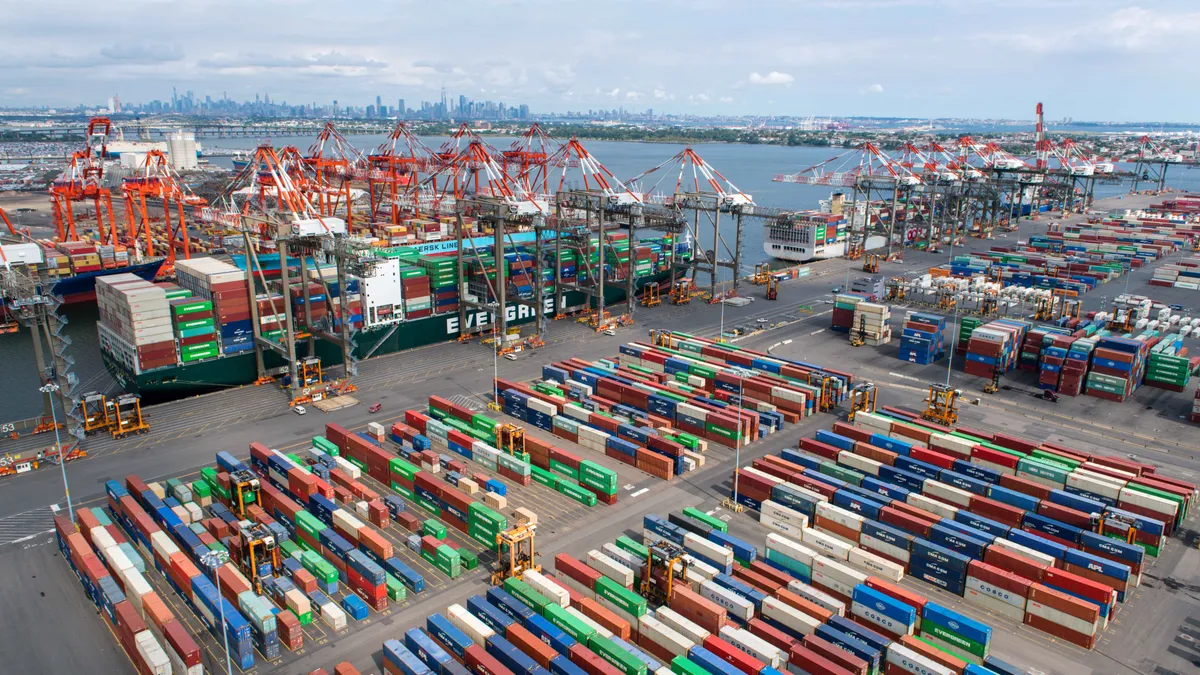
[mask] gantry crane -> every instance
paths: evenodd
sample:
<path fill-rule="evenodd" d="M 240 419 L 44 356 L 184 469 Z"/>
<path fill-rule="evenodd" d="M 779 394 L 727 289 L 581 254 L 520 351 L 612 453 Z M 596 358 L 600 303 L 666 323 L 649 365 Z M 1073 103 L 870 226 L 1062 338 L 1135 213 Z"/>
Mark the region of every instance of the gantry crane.
<path fill-rule="evenodd" d="M 184 259 L 190 258 L 190 241 L 185 208 L 202 209 L 207 205 L 207 201 L 193 193 L 173 169 L 166 154 L 159 150 L 150 150 L 146 155 L 136 175 L 125 178 L 122 182 L 127 224 L 126 245 L 137 248 L 152 257 L 156 255 L 154 236 L 151 231 L 148 199 L 162 202 L 163 211 L 164 235 L 167 260 L 162 273 L 168 277 L 173 274 L 177 251 L 182 251 Z"/>
<path fill-rule="evenodd" d="M 649 544 L 647 548 L 646 565 L 641 577 L 639 593 L 653 605 L 660 606 L 668 604 L 672 597 L 676 580 L 687 586 L 689 561 L 683 548 L 669 541 L 661 540 Z"/>
<path fill-rule="evenodd" d="M 107 142 L 114 126 L 108 118 L 98 117 L 90 119 L 85 138 L 85 148 L 72 154 L 63 173 L 52 182 L 49 189 L 51 197 L 57 237 L 61 241 L 79 241 L 79 233 L 73 203 L 90 200 L 95 210 L 98 237 L 102 244 L 117 244 L 116 224 L 113 215 L 111 190 L 103 185 L 104 164 L 108 157 Z"/>
<path fill-rule="evenodd" d="M 422 173 L 430 170 L 433 153 L 409 128 L 404 121 L 399 121 L 387 138 L 367 159 L 369 166 L 367 178 L 371 218 L 376 221 L 383 221 L 398 226 L 401 222 L 402 202 L 417 205 L 417 201 L 414 194 Z"/>
<path fill-rule="evenodd" d="M 877 397 L 878 393 L 877 386 L 871 382 L 857 384 L 851 391 L 851 408 L 848 416 L 848 420 L 853 422 L 857 413 L 861 411 L 873 414 L 876 410 Z"/>
<path fill-rule="evenodd" d="M 536 561 L 537 553 L 535 543 L 537 525 L 525 524 L 497 533 L 496 542 L 498 556 L 496 566 L 491 575 L 491 585 L 499 585 L 509 578 L 521 578 L 529 569 L 540 573 L 541 567 Z"/>
<path fill-rule="evenodd" d="M 339 133 L 330 120 L 324 126 L 304 158 L 304 162 L 311 170 L 312 182 L 310 196 L 318 216 L 327 217 L 343 215 L 348 229 L 353 229 L 353 203 L 355 195 L 351 185 L 354 178 L 367 179 L 368 159 Z"/>
<path fill-rule="evenodd" d="M 947 427 L 952 427 L 958 423 L 958 398 L 961 392 L 948 385 L 933 383 L 929 385 L 929 393 L 926 402 L 926 407 L 921 416 L 924 420 Z"/>

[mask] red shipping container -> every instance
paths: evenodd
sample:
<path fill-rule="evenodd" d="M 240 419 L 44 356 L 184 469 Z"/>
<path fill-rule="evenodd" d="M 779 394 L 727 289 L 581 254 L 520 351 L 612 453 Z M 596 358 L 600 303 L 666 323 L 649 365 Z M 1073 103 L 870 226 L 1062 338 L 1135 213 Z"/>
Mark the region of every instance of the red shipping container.
<path fill-rule="evenodd" d="M 807 438 L 801 438 L 799 442 L 799 448 L 819 456 L 835 461 L 838 459 L 839 449 L 823 442 Z"/>
<path fill-rule="evenodd" d="M 596 601 L 583 596 L 579 601 L 577 609 L 586 616 L 622 639 L 628 640 L 633 629 L 626 620 L 607 608 L 601 605 Z"/>
<path fill-rule="evenodd" d="M 1023 524 L 1024 510 L 986 497 L 972 495 L 970 503 L 969 511 L 978 515 L 994 520 L 1010 527 L 1019 527 Z"/>
<path fill-rule="evenodd" d="M 463 662 L 475 675 L 513 675 L 513 673 L 496 659 L 486 652 L 484 648 L 476 644 L 472 644 L 465 649 Z M 402 675 L 398 671 L 395 675 Z M 610 672 L 603 675 L 611 675 Z"/>
<path fill-rule="evenodd" d="M 584 563 L 565 553 L 556 555 L 554 559 L 555 571 L 566 576 L 590 589 L 594 589 L 596 581 L 603 575 Z"/>
<path fill-rule="evenodd" d="M 168 647 L 175 652 L 183 663 L 190 668 L 201 664 L 202 658 L 200 648 L 189 631 L 177 621 L 172 621 L 161 628 L 162 635 L 167 644 L 161 646 Z"/>
<path fill-rule="evenodd" d="M 1023 620 L 1025 624 L 1088 650 L 1093 648 L 1095 644 L 1095 635 L 1090 636 L 1072 630 L 1052 621 L 1027 612 Z"/>
<path fill-rule="evenodd" d="M 558 656 L 557 652 L 546 643 L 537 638 L 520 624 L 514 622 L 507 627 L 505 633 L 506 639 L 542 667 L 550 669 L 549 661 Z"/>
<path fill-rule="evenodd" d="M 998 567 L 992 564 L 977 560 L 970 560 L 968 567 L 968 575 L 997 588 L 1002 589 L 1018 597 L 1027 598 L 1032 581 L 1013 572 Z"/>
<path fill-rule="evenodd" d="M 750 564 L 749 569 L 778 584 L 778 588 L 785 588 L 794 578 L 786 573 L 765 563 L 761 560 L 756 560 Z"/>
<path fill-rule="evenodd" d="M 918 534 L 923 537 L 927 537 L 930 529 L 934 523 L 927 519 L 917 517 L 889 505 L 880 510 L 880 521 L 886 524 L 894 526 L 911 533 Z"/>
<path fill-rule="evenodd" d="M 1064 589 L 1073 595 L 1087 599 L 1094 603 L 1111 606 L 1115 601 L 1115 594 L 1112 588 L 1103 584 L 1062 569 L 1052 567 L 1047 569 L 1042 581 L 1045 584 Z"/>
<path fill-rule="evenodd" d="M 972 446 L 971 454 L 972 458 L 976 458 L 987 462 L 1000 465 L 1010 469 L 1015 469 L 1020 459 L 1014 456 L 980 445 Z"/>
<path fill-rule="evenodd" d="M 787 582 L 781 583 L 765 576 L 751 569 L 736 564 L 733 568 L 733 576 L 737 579 L 743 582 L 767 595 L 772 595 L 779 590 L 786 587 Z"/>
<path fill-rule="evenodd" d="M 917 593 L 910 591 L 888 581 L 873 576 L 867 578 L 866 585 L 871 588 L 900 602 L 904 603 L 912 607 L 917 611 L 917 615 L 920 616 L 927 601 L 925 597 Z"/>
<path fill-rule="evenodd" d="M 916 448 L 911 448 L 909 455 L 912 459 L 926 462 L 944 469 L 952 469 L 955 461 L 955 458 L 941 452 L 930 450 L 924 450 Z"/>
<path fill-rule="evenodd" d="M 569 649 L 568 656 L 571 661 L 589 675 L 621 675 L 623 673 L 578 642 Z"/>
<path fill-rule="evenodd" d="M 748 627 L 751 633 L 787 653 L 790 653 L 791 649 L 800 644 L 799 640 L 773 626 L 766 623 L 762 619 L 755 618 L 749 622 Z"/>
<path fill-rule="evenodd" d="M 333 675 L 360 675 L 360 671 L 356 669 L 353 665 L 348 662 L 343 661 L 335 666 Z"/>
<path fill-rule="evenodd" d="M 727 611 L 723 608 L 682 586 L 675 586 L 669 602 L 669 607 L 684 617 L 695 623 L 711 633 L 718 633 L 720 628 L 727 622 Z"/>
<path fill-rule="evenodd" d="M 1001 475 L 999 483 L 1001 486 L 1041 499 L 1048 499 L 1051 489 L 1036 482 L 1015 476 L 1009 475 Z"/>
<path fill-rule="evenodd" d="M 1018 437 L 1002 433 L 995 433 L 992 437 L 991 442 L 995 444 L 1021 453 L 1026 455 L 1031 454 L 1034 450 L 1038 448 L 1038 443 L 1034 442 Z"/>
<path fill-rule="evenodd" d="M 799 662 L 810 666 L 816 663 L 820 663 L 821 672 L 833 675 L 842 675 L 847 672 L 853 675 L 866 675 L 869 665 L 866 661 L 814 635 L 807 635 L 802 642 L 802 648 L 808 652 L 798 652 Z M 824 662 L 814 662 L 814 657 L 823 659 Z M 789 663 L 792 657 L 789 652 Z"/>
<path fill-rule="evenodd" d="M 295 586 L 307 594 L 318 589 L 318 585 L 315 576 L 311 574 L 308 570 L 302 569 L 295 572 L 291 578 Z"/>
<path fill-rule="evenodd" d="M 758 675 L 766 665 L 756 658 L 738 649 L 721 638 L 711 635 L 704 639 L 703 646 L 719 658 L 725 661 L 747 675 Z"/>

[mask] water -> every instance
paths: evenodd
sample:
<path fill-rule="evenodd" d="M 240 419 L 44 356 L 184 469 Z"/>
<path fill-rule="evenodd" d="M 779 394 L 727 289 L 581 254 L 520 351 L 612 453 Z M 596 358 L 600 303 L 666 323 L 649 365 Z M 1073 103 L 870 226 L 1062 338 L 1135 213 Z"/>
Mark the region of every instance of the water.
<path fill-rule="evenodd" d="M 702 158 L 760 205 L 794 210 L 816 209 L 834 188 L 771 182 L 774 174 L 794 173 L 846 152 L 837 148 L 791 147 L 767 145 L 697 144 L 692 146 Z M 41 414 L 41 401 L 35 390 L 39 383 L 32 357 L 32 342 L 27 330 L 14 334 L 0 335 L 0 363 L 4 363 L 6 386 L 0 389 L 0 421 L 19 419 Z M 64 307 L 69 323 L 65 333 L 74 341 L 68 353 L 75 359 L 74 371 L 80 379 L 79 392 L 116 390 L 100 359 L 95 324 L 98 317 L 94 304 Z M 672 144 L 589 141 L 584 146 L 618 178 L 626 181 L 677 154 L 685 146 Z M 762 231 L 752 219 L 744 238 L 744 264 L 748 267 L 763 260 Z M 672 193 L 679 173 L 678 166 L 663 168 L 641 181 L 641 189 Z M 1185 190 L 1200 191 L 1200 170 L 1171 167 L 1169 184 Z M 386 139 L 383 135 L 348 136 L 348 141 L 363 152 L 371 152 Z M 259 139 L 217 139 L 208 142 L 211 146 L 251 150 L 259 144 Z M 1115 196 L 1127 192 L 1127 185 L 1096 185 L 1097 197 Z M 306 151 L 309 138 L 291 137 L 276 140 L 278 146 L 293 144 Z M 723 218 L 722 237 L 732 246 L 732 218 Z M 580 174 L 576 168 L 568 171 L 568 187 L 581 187 Z M 505 138 L 485 139 L 499 150 L 507 149 L 512 140 Z M 702 245 L 711 249 L 711 224 L 706 230 L 701 219 Z M 210 159 L 213 166 L 231 167 L 230 157 L 214 157 Z M 446 138 L 427 138 L 422 141 L 435 150 Z M 556 174 L 549 181 L 553 187 L 559 182 Z M 841 161 L 830 164 L 829 170 L 836 170 Z M 694 180 L 689 172 L 684 181 Z"/>

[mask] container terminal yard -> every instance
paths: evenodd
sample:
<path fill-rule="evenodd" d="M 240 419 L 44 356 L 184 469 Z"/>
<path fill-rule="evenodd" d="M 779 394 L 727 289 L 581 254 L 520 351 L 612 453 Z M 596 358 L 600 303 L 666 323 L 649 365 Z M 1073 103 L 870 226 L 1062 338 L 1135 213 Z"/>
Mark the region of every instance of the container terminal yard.
<path fill-rule="evenodd" d="M 969 297 L 919 307 L 916 292 L 882 306 L 884 282 L 944 266 L 986 269 L 990 250 L 1081 228 L 1081 251 L 1094 244 L 1089 214 L 1026 220 L 1002 237 L 957 239 L 969 222 L 988 235 L 1002 198 L 1018 213 L 1042 199 L 1095 213 L 1161 204 L 1166 194 L 1093 201 L 1085 172 L 1065 153 L 1054 182 L 1042 156 L 1031 168 L 993 160 L 992 170 L 1016 172 L 984 198 L 943 188 L 928 174 L 920 196 L 882 175 L 900 164 L 866 149 L 883 166 L 846 176 L 815 168 L 779 180 L 854 187 L 868 205 L 860 237 L 887 231 L 885 256 L 846 238 L 852 256 L 812 263 L 801 278 L 742 285 L 740 302 L 684 301 L 675 276 L 676 238 L 662 244 L 673 260 L 663 303 L 624 274 L 628 320 L 538 324 L 539 346 L 497 359 L 492 349 L 451 342 L 359 361 L 342 330 L 339 349 L 361 405 L 296 407 L 302 378 L 289 303 L 282 344 L 254 328 L 254 349 L 284 354 L 293 395 L 247 386 L 145 408 L 145 434 L 85 439 L 86 456 L 69 462 L 70 500 L 60 499 L 60 473 L 46 468 L 0 479 L 0 557 L 25 583 L 5 587 L 6 658 L 25 669 L 166 672 L 239 670 L 243 672 L 464 672 L 559 671 L 635 675 L 653 670 L 719 675 L 795 673 L 1184 673 L 1199 665 L 1200 614 L 1190 594 L 1200 560 L 1190 507 L 1200 466 L 1186 336 L 1128 320 L 1122 328 L 1099 327 L 1119 296 L 1143 295 L 1189 316 L 1194 235 L 1138 254 L 1130 270 L 1094 263 L 1036 309 L 1062 332 L 1006 324 L 996 305 L 961 339 Z M 741 217 L 777 218 L 715 173 L 716 206 L 675 187 L 676 206 L 737 218 L 737 245 L 693 226 L 688 234 L 715 237 L 718 255 L 684 258 L 694 283 L 707 274 L 717 295 L 718 267 L 739 270 Z M 527 178 L 452 198 L 491 225 L 499 251 L 506 227 L 547 207 Z M 243 214 L 286 255 L 288 247 L 337 258 L 337 287 L 347 289 L 342 262 L 360 254 L 303 227 L 341 220 L 332 205 L 290 234 L 270 232 L 271 214 Z M 644 225 L 632 191 L 609 188 L 571 192 L 575 209 Z M 202 287 L 220 305 L 226 267 L 205 277 L 168 242 L 181 287 Z M 1067 346 L 1089 349 L 1086 387 L 1099 395 L 1073 395 Z M 554 219 L 555 237 L 587 252 L 592 231 Z M 951 364 L 914 347 L 931 331 L 950 341 Z M 1006 283 L 1042 286 L 1035 265 L 994 272 Z M 561 157 L 605 178 L 586 150 L 573 141 Z M 97 284 L 102 311 L 115 312 L 131 295 Z M 877 225 L 901 203 L 931 218 Z M 608 301 L 603 271 L 573 292 Z M 340 340 L 314 318 L 305 286 L 302 327 Z M 153 371 L 160 356 L 139 350 L 131 358 Z M 138 334 L 113 320 L 111 340 Z M 657 224 L 676 236 L 688 229 L 666 219 Z M 858 297 L 867 270 L 881 275 Z M 675 160 L 709 168 L 686 151 Z M 1119 336 L 1154 331 L 1141 342 Z M 288 189 L 281 173 L 273 195 Z"/>
<path fill-rule="evenodd" d="M 250 443 L 305 457 L 316 436 L 332 437 L 326 424 L 339 425 L 352 432 L 367 431 L 369 422 L 388 430 L 382 445 L 388 455 L 398 456 L 392 425 L 412 425 L 410 410 L 430 414 L 433 396 L 496 422 L 523 426 L 528 450 L 549 444 L 601 467 L 615 489 L 615 504 L 582 501 L 535 481 L 523 487 L 510 471 L 485 471 L 481 453 L 469 461 L 448 453 L 467 466 L 458 468 L 460 491 L 465 476 L 488 477 L 506 485 L 503 506 L 489 495 L 493 511 L 514 518 L 520 508 L 537 515 L 536 544 L 543 573 L 561 582 L 566 574 L 561 553 L 583 562 L 597 559 L 590 551 L 607 551 L 610 562 L 620 554 L 601 545 L 625 537 L 643 543 L 646 516 L 666 517 L 690 506 L 726 525 L 729 536 L 757 547 L 783 536 L 809 549 L 836 537 L 838 525 L 816 516 L 811 534 L 781 535 L 778 519 L 765 518 L 753 495 L 763 478 L 747 468 L 740 479 L 745 510 L 738 512 L 728 506 L 736 455 L 742 468 L 771 456 L 814 462 L 804 448 L 813 448 L 851 409 L 849 396 L 828 412 L 812 411 L 776 432 L 732 448 L 708 438 L 703 464 L 665 482 L 657 465 L 632 466 L 587 446 L 581 432 L 579 444 L 537 428 L 531 413 L 518 411 L 506 397 L 505 412 L 526 416 L 525 420 L 485 407 L 493 395 L 493 356 L 470 345 L 445 344 L 362 363 L 356 397 L 383 404 L 374 415 L 360 405 L 323 414 L 293 415 L 285 402 L 262 396 L 262 390 L 248 387 L 147 408 L 155 423 L 149 433 L 120 440 L 89 439 L 87 457 L 68 463 L 74 509 L 110 509 L 105 482 L 127 485 L 126 476 L 135 475 L 148 484 L 178 478 L 193 489 L 205 480 L 200 469 L 218 466 L 217 453 L 224 451 L 251 466 Z M 777 302 L 719 308 L 699 303 L 638 310 L 636 325 L 609 337 L 579 323 L 556 322 L 546 333 L 546 346 L 498 363 L 499 379 L 506 383 L 544 381 L 548 364 L 623 358 L 622 344 L 653 345 L 646 330 L 663 328 L 712 338 L 737 326 L 767 327 L 733 339 L 736 346 L 852 374 L 856 385 L 869 381 L 878 387 L 878 409 L 923 411 L 930 384 L 946 380 L 945 361 L 924 365 L 897 360 L 895 346 L 851 347 L 845 336 L 831 329 L 833 288 L 860 274 L 861 262 L 837 260 L 816 264 L 808 277 L 779 284 Z M 989 625 L 988 653 L 1027 673 L 1185 673 L 1195 668 L 1200 656 L 1193 647 L 1200 616 L 1189 594 L 1200 563 L 1193 520 L 1181 512 L 1180 521 L 1153 556 L 1146 554 L 1139 567 L 1141 581 L 1105 612 L 1110 618 L 1090 649 L 1075 645 L 1078 635 L 1051 635 L 1037 619 L 1016 620 L 1008 612 L 965 601 L 961 593 L 936 588 L 910 569 L 896 585 L 950 611 L 961 626 Z M 54 672 L 84 667 L 103 672 L 131 672 L 134 667 L 122 648 L 118 633 L 89 599 L 59 550 L 53 517 L 68 515 L 57 472 L 42 470 L 4 479 L 0 508 L 4 566 L 25 583 L 6 585 L 4 626 L 8 635 L 5 657 L 18 667 Z M 1155 475 L 1193 483 L 1200 468 L 1195 428 L 1186 422 L 1192 393 L 1142 387 L 1124 404 L 1087 396 L 1061 396 L 1056 404 L 1029 395 L 1037 386 L 1020 373 L 1005 375 L 1001 389 L 992 395 L 982 393 L 989 380 L 951 369 L 950 382 L 959 389 L 958 426 L 969 433 L 1017 437 L 1093 455 L 1155 466 Z M 420 652 L 422 636 L 411 629 L 429 629 L 429 616 L 458 617 L 451 605 L 469 606 L 468 598 L 489 593 L 489 570 L 502 563 L 470 534 L 442 524 L 420 525 L 425 538 L 413 551 L 398 520 L 378 532 L 404 567 L 422 578 L 421 593 L 406 586 L 383 611 L 369 610 L 364 619 L 342 618 L 348 625 L 339 630 L 320 617 L 301 627 L 303 646 L 294 651 L 277 645 L 271 659 L 251 646 L 253 666 L 242 672 L 307 672 L 347 661 L 361 672 L 423 672 L 419 663 L 395 664 L 404 654 L 391 639 Z M 145 581 L 197 643 L 203 670 L 219 672 L 225 667 L 223 643 L 203 626 L 202 613 L 184 601 L 163 575 L 146 565 Z M 1188 304 L 1188 290 L 1150 286 L 1154 268 L 1186 257 L 1182 251 L 1135 271 L 1127 286 L 1120 277 L 1081 296 L 1089 310 L 1102 310 L 1119 293 L 1143 294 L 1168 304 Z M 886 278 L 945 263 L 945 256 L 908 251 L 903 262 L 882 262 L 881 271 Z M 905 655 L 938 645 L 965 656 L 964 643 L 947 645 L 946 636 L 913 646 L 911 636 L 890 651 Z M 444 560 L 421 552 L 432 540 L 450 542 L 457 554 L 438 548 L 462 565 L 447 575 Z M 779 641 L 797 628 L 784 630 L 751 607 L 759 622 L 750 627 Z M 728 630 L 705 640 L 704 648 L 716 653 L 745 636 Z M 404 494 L 364 473 L 359 484 L 376 494 L 396 498 Z M 941 655 L 937 661 L 919 660 L 929 672 L 963 671 L 963 664 Z M 869 656 L 861 641 L 846 641 L 851 649 L 837 652 L 843 668 L 855 673 L 854 649 Z M 819 566 L 812 560 L 807 580 L 825 589 L 812 597 L 830 599 L 837 583 L 812 575 Z M 671 660 L 660 655 L 662 638 L 647 637 L 636 644 L 661 665 Z M 405 513 L 425 521 L 433 513 L 405 494 Z M 569 660 L 588 672 L 612 672 L 573 651 Z M 1045 224 L 1032 220 L 1011 236 L 1024 239 L 1045 231 Z M 792 647 L 792 672 L 813 655 L 808 646 Z M 702 648 L 692 647 L 687 660 L 715 670 Z M 763 583 L 761 561 L 757 577 L 738 570 L 734 577 L 754 587 Z M 684 547 L 709 563 L 715 554 L 693 541 Z M 1136 207 L 1159 197 L 1131 197 L 1121 201 L 1121 208 Z M 928 513 L 941 513 L 950 503 L 926 497 Z M 729 603 L 728 615 L 743 611 L 746 603 L 716 592 Z M 108 510 L 116 529 L 137 546 L 134 535 Z M 527 583 L 550 594 L 536 573 L 525 572 Z M 732 659 L 738 673 L 764 664 Z M 601 596 L 594 584 L 590 595 L 563 581 L 573 595 Z M 509 670 L 518 667 L 510 652 L 498 661 Z M 523 651 L 532 648 L 509 630 L 509 639 Z M 1077 609 L 1085 603 L 1063 599 L 1060 592 L 1054 601 Z M 985 242 L 967 241 L 963 250 L 986 250 Z M 607 600 L 605 622 L 621 616 Z M 409 461 L 416 462 L 414 442 L 404 443 Z M 765 658 L 763 643 L 750 641 L 749 648 Z M 452 653 L 456 647 L 452 636 L 438 645 Z M 335 597 L 355 594 L 345 582 Z M 760 547 L 756 557 L 781 560 Z M 452 516 L 445 511 L 433 518 L 447 524 Z M 726 582 L 753 598 L 745 585 Z M 845 598 L 845 615 L 852 616 L 850 597 Z M 412 466 L 427 467 L 426 453 Z M 443 463 L 437 481 L 447 474 L 450 465 Z M 896 672 L 890 659 L 879 669 Z M 859 415 L 857 429 L 873 416 Z M 897 567 L 877 564 L 878 569 L 894 572 Z M 652 633 L 665 619 L 643 630 Z M 748 553 L 734 550 L 743 561 Z"/>

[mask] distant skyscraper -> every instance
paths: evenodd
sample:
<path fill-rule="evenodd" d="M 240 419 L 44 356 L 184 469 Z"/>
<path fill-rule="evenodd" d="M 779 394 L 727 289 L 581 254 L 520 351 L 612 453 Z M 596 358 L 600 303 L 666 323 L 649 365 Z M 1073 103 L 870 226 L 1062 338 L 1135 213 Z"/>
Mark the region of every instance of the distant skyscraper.
<path fill-rule="evenodd" d="M 405 102 L 403 98 L 399 98 L 398 101 L 396 110 L 398 119 L 406 119 L 406 111 Z"/>
<path fill-rule="evenodd" d="M 375 106 L 376 110 L 380 110 L 382 105 L 381 100 L 381 96 L 377 95 L 375 101 Z"/>
<path fill-rule="evenodd" d="M 468 114 L 468 104 L 467 99 L 464 95 L 460 95 L 458 105 L 458 114 L 464 116 Z"/>

